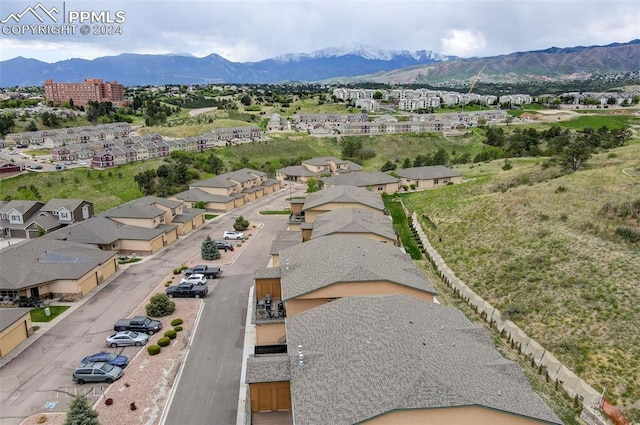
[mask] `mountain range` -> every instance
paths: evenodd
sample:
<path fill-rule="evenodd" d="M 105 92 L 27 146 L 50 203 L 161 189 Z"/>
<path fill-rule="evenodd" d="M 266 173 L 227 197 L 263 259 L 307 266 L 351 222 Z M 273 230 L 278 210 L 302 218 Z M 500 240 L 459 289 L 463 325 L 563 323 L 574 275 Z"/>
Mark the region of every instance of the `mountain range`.
<path fill-rule="evenodd" d="M 79 82 L 86 78 L 100 78 L 106 81 L 118 81 L 126 86 L 172 84 L 245 83 L 266 84 L 321 81 L 344 82 L 364 81 L 394 83 L 422 83 L 471 78 L 483 68 L 483 79 L 523 76 L 529 78 L 572 78 L 578 75 L 635 72 L 640 70 L 640 39 L 625 43 L 616 43 L 605 46 L 559 48 L 555 47 L 545 50 L 515 53 L 485 58 L 462 58 L 444 55 L 429 50 L 411 51 L 388 51 L 358 44 L 342 47 L 332 47 L 309 53 L 287 54 L 256 62 L 232 62 L 216 54 L 201 58 L 180 54 L 162 55 L 124 54 L 93 59 L 72 59 L 51 63 L 20 57 L 0 62 L 0 87 L 27 86 L 42 86 L 47 78 L 63 82 Z"/>

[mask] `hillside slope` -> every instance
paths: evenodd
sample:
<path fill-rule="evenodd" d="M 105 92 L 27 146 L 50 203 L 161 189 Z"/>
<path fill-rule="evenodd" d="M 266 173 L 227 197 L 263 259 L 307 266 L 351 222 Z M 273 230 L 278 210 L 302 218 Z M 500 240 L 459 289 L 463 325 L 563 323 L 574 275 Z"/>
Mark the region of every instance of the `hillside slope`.
<path fill-rule="evenodd" d="M 606 389 L 607 396 L 621 404 L 629 404 L 640 399 L 640 270 L 640 242 L 630 243 L 619 236 L 618 229 L 629 228 L 640 234 L 639 214 L 624 218 L 602 213 L 604 205 L 622 206 L 626 202 L 640 208 L 640 143 L 595 156 L 589 169 L 555 178 L 553 169 L 542 167 L 543 159 L 512 159 L 513 169 L 502 171 L 503 161 L 459 167 L 466 179 L 466 183 L 437 190 L 407 195 L 408 205 L 429 216 L 438 228 L 427 231 L 431 240 L 436 241 L 436 248 L 460 278 L 598 390 Z"/>

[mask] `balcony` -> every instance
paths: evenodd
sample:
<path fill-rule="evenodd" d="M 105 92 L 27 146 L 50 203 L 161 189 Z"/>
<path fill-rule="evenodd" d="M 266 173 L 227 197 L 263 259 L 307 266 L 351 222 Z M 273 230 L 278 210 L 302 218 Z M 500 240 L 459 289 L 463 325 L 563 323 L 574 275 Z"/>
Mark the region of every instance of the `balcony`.
<path fill-rule="evenodd" d="M 256 322 L 270 322 L 283 321 L 286 316 L 286 312 L 283 301 L 279 298 L 272 298 L 268 293 L 265 298 L 257 299 L 256 305 L 255 316 Z"/>

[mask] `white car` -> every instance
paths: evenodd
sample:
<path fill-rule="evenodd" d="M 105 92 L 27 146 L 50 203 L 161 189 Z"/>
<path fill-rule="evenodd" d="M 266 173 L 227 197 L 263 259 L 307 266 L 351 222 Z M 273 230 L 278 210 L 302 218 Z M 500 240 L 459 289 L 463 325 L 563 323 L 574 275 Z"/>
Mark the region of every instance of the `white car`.
<path fill-rule="evenodd" d="M 243 233 L 235 231 L 225 231 L 223 236 L 225 240 L 231 239 L 240 240 L 244 239 L 244 237 Z"/>
<path fill-rule="evenodd" d="M 193 274 L 189 276 L 181 279 L 180 283 L 190 283 L 196 285 L 206 285 L 207 281 L 206 277 L 202 274 Z"/>

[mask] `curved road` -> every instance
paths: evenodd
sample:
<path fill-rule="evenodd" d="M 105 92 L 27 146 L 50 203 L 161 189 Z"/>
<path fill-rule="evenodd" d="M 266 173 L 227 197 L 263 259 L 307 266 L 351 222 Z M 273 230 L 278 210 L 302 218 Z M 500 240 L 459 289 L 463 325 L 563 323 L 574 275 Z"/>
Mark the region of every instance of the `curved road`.
<path fill-rule="evenodd" d="M 99 351 L 104 345 L 104 339 L 117 319 L 128 316 L 166 276 L 176 266 L 187 262 L 200 253 L 201 240 L 209 233 L 215 238 L 225 230 L 231 229 L 236 217 L 242 215 L 251 222 L 261 222 L 265 224 L 248 242 L 234 264 L 224 267 L 224 276 L 205 299 L 205 305 L 181 379 L 168 414 L 167 423 L 212 424 L 235 423 L 242 355 L 247 298 L 254 268 L 267 266 L 269 249 L 276 232 L 286 230 L 287 215 L 258 215 L 259 211 L 265 209 L 281 209 L 288 205 L 289 189 L 284 189 L 223 215 L 162 250 L 147 261 L 119 271 L 75 310 L 49 330 L 17 357 L 0 369 L 0 425 L 18 425 L 26 416 L 45 411 L 65 411 L 75 393 L 85 393 L 91 401 L 97 399 L 103 389 L 99 386 L 80 386 L 73 383 L 70 378 L 77 361 L 88 353 Z M 138 347 L 125 347 L 122 352 L 132 358 L 138 350 Z"/>

